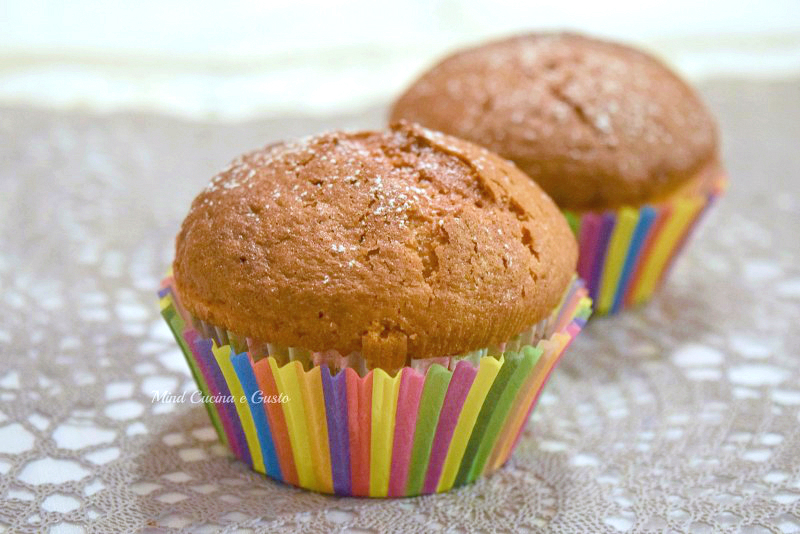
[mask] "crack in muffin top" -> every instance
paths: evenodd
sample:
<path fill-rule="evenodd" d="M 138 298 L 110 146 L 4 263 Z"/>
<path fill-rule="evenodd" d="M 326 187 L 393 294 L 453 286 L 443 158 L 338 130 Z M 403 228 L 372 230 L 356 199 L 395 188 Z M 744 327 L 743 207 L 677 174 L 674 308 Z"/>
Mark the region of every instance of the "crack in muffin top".
<path fill-rule="evenodd" d="M 360 351 L 370 368 L 396 370 L 412 359 L 454 355 L 502 343 L 549 315 L 570 283 L 577 261 L 577 245 L 567 223 L 551 199 L 511 163 L 475 145 L 407 123 L 397 123 L 385 131 L 352 133 L 330 132 L 292 143 L 275 144 L 242 156 L 215 177 L 194 201 L 176 240 L 175 283 L 184 306 L 198 318 L 255 340 L 316 351 L 335 350 L 344 355 Z"/>

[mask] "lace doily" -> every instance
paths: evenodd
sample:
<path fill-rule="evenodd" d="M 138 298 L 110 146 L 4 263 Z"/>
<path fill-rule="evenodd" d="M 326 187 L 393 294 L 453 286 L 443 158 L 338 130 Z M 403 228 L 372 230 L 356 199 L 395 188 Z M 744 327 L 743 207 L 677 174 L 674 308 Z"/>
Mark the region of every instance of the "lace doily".
<path fill-rule="evenodd" d="M 14 109 L 0 110 L 0 452 L 0 524 L 11 532 L 217 531 L 314 532 L 670 532 L 800 532 L 800 276 L 797 229 L 800 225 L 798 140 L 797 82 L 782 84 L 711 84 L 705 91 L 723 124 L 731 182 L 729 192 L 712 212 L 678 264 L 665 290 L 650 305 L 618 316 L 592 321 L 561 361 L 510 464 L 489 478 L 448 494 L 397 500 L 368 500 L 330 497 L 282 486 L 250 471 L 225 452 L 201 405 L 152 403 L 153 392 L 194 390 L 187 366 L 159 314 L 153 292 L 172 257 L 172 240 L 193 196 L 230 156 L 269 141 L 335 126 L 379 125 L 382 111 L 338 121 L 267 121 L 233 125 L 187 123 L 162 117 L 125 114 L 107 116 Z"/>

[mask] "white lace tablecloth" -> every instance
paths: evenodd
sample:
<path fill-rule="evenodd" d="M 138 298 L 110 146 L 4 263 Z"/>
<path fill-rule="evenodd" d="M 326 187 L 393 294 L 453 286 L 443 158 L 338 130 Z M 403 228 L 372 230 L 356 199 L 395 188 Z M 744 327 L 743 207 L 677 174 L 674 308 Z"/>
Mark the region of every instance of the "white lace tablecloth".
<path fill-rule="evenodd" d="M 8 108 L 0 110 L 0 443 L 0 525 L 11 532 L 219 531 L 232 532 L 616 532 L 800 532 L 800 158 L 800 83 L 715 82 L 703 89 L 722 123 L 731 187 L 679 263 L 663 293 L 651 305 L 620 316 L 592 321 L 553 376 L 511 462 L 496 475 L 448 494 L 398 500 L 334 498 L 285 487 L 247 470 L 216 443 L 215 434 L 201 405 L 151 403 L 153 391 L 194 389 L 186 366 L 158 312 L 155 290 L 172 257 L 172 239 L 194 193 L 235 154 L 271 141 L 335 126 L 380 125 L 382 109 L 329 120 L 272 120 L 230 125 L 190 123 L 162 117 L 131 114 L 97 115 Z"/>

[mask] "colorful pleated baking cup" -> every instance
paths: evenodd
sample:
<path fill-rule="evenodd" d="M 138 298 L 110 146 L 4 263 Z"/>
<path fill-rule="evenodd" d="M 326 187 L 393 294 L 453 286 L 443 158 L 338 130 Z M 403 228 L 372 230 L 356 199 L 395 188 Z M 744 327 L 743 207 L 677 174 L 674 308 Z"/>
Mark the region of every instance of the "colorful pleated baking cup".
<path fill-rule="evenodd" d="M 666 278 L 672 264 L 705 212 L 722 193 L 725 186 L 725 181 L 722 177 L 710 193 L 676 197 L 657 204 L 645 205 L 638 208 L 624 207 L 615 211 L 575 213 L 569 212 L 565 214 L 579 241 L 578 273 L 586 282 L 596 313 L 611 314 L 648 300 Z"/>
<path fill-rule="evenodd" d="M 299 359 L 280 365 L 273 355 L 254 361 L 253 356 L 218 341 L 228 337 L 219 329 L 213 338 L 202 336 L 200 326 L 184 310 L 168 276 L 160 290 L 162 313 L 177 339 L 202 394 L 211 401 L 206 404 L 212 423 L 236 457 L 273 479 L 318 492 L 349 496 L 396 497 L 442 492 L 499 469 L 510 456 L 549 375 L 565 348 L 585 323 L 592 305 L 581 280 L 575 279 L 548 321 L 554 331 L 545 339 L 502 354 L 452 360 L 449 368 L 434 362 L 423 371 L 407 366 L 393 376 L 377 368 L 361 376 L 351 367 L 332 373 L 328 365 L 305 365 Z"/>

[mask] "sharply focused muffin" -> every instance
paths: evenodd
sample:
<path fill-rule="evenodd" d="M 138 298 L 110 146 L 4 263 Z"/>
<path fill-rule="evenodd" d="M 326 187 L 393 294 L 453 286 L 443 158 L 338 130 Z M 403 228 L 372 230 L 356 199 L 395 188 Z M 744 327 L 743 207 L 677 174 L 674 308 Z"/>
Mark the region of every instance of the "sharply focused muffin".
<path fill-rule="evenodd" d="M 575 276 L 578 246 L 566 220 L 551 199 L 513 164 L 476 145 L 401 122 L 384 131 L 352 133 L 331 132 L 292 143 L 279 143 L 241 156 L 215 178 L 194 201 L 177 238 L 173 274 L 161 288 L 162 311 L 187 358 L 219 435 L 239 459 L 276 479 L 313 490 L 344 495 L 399 496 L 444 491 L 495 470 L 507 460 L 554 364 L 588 317 L 590 300 Z"/>
<path fill-rule="evenodd" d="M 223 172 L 196 198 L 177 238 L 174 278 L 185 308 L 199 319 L 249 338 L 316 351 L 334 350 L 342 354 L 361 353 L 371 368 L 397 369 L 409 360 L 463 353 L 504 342 L 547 316 L 559 301 L 576 269 L 577 246 L 566 220 L 546 194 L 514 166 L 482 148 L 414 126 L 399 125 L 386 132 L 321 134 L 300 144 L 278 144 L 244 155 Z"/>
<path fill-rule="evenodd" d="M 647 53 L 619 44 L 568 33 L 541 33 L 514 37 L 454 53 L 421 76 L 392 106 L 391 120 L 405 119 L 482 145 L 509 159 L 532 178 L 577 222 L 586 213 L 600 213 L 698 198 L 704 207 L 718 190 L 722 175 L 715 121 L 695 91 L 661 62 Z M 605 283 L 609 291 L 599 308 L 612 307 L 615 297 L 622 306 L 626 292 L 633 290 L 632 300 L 643 300 L 658 280 L 703 206 L 692 206 L 679 232 L 666 245 L 665 261 L 654 261 L 641 292 L 619 277 L 623 267 L 611 271 L 618 279 Z M 622 265 L 631 249 L 615 243 L 623 258 L 596 251 L 611 244 L 598 245 L 593 235 L 590 243 L 581 238 L 581 259 L 591 253 L 595 262 L 617 261 Z M 581 272 L 596 298 L 603 280 L 592 285 L 591 270 L 602 280 L 604 265 Z M 605 239 L 610 239 L 613 228 L 607 229 Z M 634 263 L 648 260 L 630 257 Z"/>

